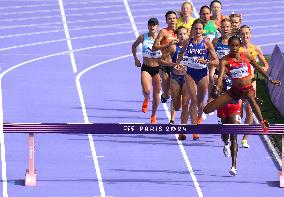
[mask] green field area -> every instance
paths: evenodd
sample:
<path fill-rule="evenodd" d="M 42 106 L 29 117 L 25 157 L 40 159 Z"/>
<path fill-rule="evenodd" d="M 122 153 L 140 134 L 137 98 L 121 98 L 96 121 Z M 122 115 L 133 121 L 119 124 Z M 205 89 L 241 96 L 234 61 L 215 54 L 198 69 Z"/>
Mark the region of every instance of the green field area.
<path fill-rule="evenodd" d="M 258 75 L 257 80 L 257 97 L 258 97 L 264 101 L 262 106 L 261 107 L 262 113 L 264 118 L 268 120 L 271 124 L 284 124 L 284 119 L 281 115 L 281 114 L 273 104 L 271 101 L 269 94 L 269 92 L 267 86 L 266 81 L 263 77 Z M 279 151 L 283 150 L 282 149 L 282 136 L 278 135 L 271 135 L 271 138 Z M 269 63 L 269 61 L 270 57 L 268 55 L 266 58 Z"/>

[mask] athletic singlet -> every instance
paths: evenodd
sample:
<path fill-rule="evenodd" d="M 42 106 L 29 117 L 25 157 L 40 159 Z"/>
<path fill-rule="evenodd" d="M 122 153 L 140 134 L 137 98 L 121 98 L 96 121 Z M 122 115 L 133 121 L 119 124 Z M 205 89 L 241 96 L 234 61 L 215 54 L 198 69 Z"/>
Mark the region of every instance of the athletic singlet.
<path fill-rule="evenodd" d="M 183 59 L 184 65 L 186 65 L 188 67 L 195 69 L 202 69 L 207 67 L 207 64 L 203 64 L 198 61 L 198 59 L 202 58 L 206 60 L 207 58 L 208 60 L 208 51 L 205 46 L 205 44 L 206 38 L 203 38 L 201 42 L 196 44 L 193 43 L 193 39 L 190 39 L 190 40 L 186 49 L 185 52 Z"/>
<path fill-rule="evenodd" d="M 182 17 L 181 17 L 177 19 L 177 28 L 181 26 L 182 26 L 190 30 L 194 21 L 197 19 L 194 18 L 190 18 L 188 22 L 189 23 L 183 23 Z"/>
<path fill-rule="evenodd" d="M 179 51 L 180 53 L 181 48 L 179 44 L 179 42 L 176 46 L 176 50 L 174 54 L 171 56 L 172 60 L 172 62 L 176 63 L 178 57 Z"/>
<path fill-rule="evenodd" d="M 204 27 L 204 32 L 203 34 L 204 36 L 209 38 L 210 40 L 211 43 L 214 38 L 217 38 L 218 34 L 218 32 L 213 21 L 211 19 Z"/>
<path fill-rule="evenodd" d="M 174 39 L 177 39 L 177 36 L 174 32 L 174 31 L 168 28 L 164 28 L 164 31 L 165 29 L 167 33 L 166 33 L 165 37 L 161 40 L 160 44 L 167 44 Z"/>
<path fill-rule="evenodd" d="M 154 43 L 155 40 L 147 35 L 149 34 L 147 33 L 144 34 L 144 39 L 142 45 L 142 53 L 143 57 L 152 58 L 159 58 L 163 55 L 162 54 L 160 50 L 156 51 L 152 51 L 152 47 Z"/>
<path fill-rule="evenodd" d="M 248 77 L 252 75 L 252 72 L 251 67 L 247 59 L 246 58 L 244 53 L 240 53 L 241 61 L 242 62 L 235 61 L 231 58 L 230 54 L 228 58 L 228 63 L 227 68 L 229 75 L 231 78 L 232 79 L 240 79 Z"/>
<path fill-rule="evenodd" d="M 255 45 L 250 45 L 248 49 L 243 48 L 245 47 L 240 47 L 239 50 L 241 52 L 249 52 L 253 57 L 256 61 L 259 61 L 258 57 L 258 53 L 257 53 Z M 252 72 L 254 73 L 254 67 L 251 65 Z"/>
<path fill-rule="evenodd" d="M 256 46 L 254 45 L 250 45 L 248 49 L 243 48 L 245 47 L 240 47 L 239 51 L 242 52 L 249 52 L 253 57 L 257 62 L 258 60 L 258 56 L 257 58 L 258 54 L 256 50 Z"/>
<path fill-rule="evenodd" d="M 220 38 L 222 37 L 218 38 L 218 42 L 215 48 L 216 53 L 219 59 L 220 59 L 226 55 L 228 55 L 230 51 L 229 46 L 230 45 L 224 45 L 222 42 L 222 38 Z"/>
<path fill-rule="evenodd" d="M 219 22 L 218 20 L 216 20 L 218 24 L 218 28 L 220 25 L 222 20 L 226 18 L 224 15 L 221 15 Z M 210 20 L 214 21 L 213 20 L 213 16 L 210 16 Z"/>

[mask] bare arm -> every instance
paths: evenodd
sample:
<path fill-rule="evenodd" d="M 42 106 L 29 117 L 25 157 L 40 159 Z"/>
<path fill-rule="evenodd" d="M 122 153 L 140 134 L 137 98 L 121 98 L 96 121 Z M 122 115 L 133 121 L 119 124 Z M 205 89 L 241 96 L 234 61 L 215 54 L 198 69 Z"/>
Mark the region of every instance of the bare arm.
<path fill-rule="evenodd" d="M 213 47 L 215 48 L 217 46 L 218 42 L 218 38 L 214 38 L 212 41 Z"/>
<path fill-rule="evenodd" d="M 210 60 L 208 61 L 209 60 L 204 60 L 205 62 L 200 61 L 202 62 L 200 63 L 206 63 L 210 64 L 214 66 L 218 66 L 219 62 L 219 60 L 214 48 L 212 43 L 210 41 L 206 40 L 206 42 L 205 42 L 210 55 Z"/>
<path fill-rule="evenodd" d="M 263 69 L 266 73 L 269 68 L 269 65 L 266 60 L 260 47 L 258 46 L 256 46 L 256 51 L 258 55 L 258 57 L 260 61 L 264 66 L 264 67 L 261 68 Z"/>
<path fill-rule="evenodd" d="M 135 64 L 138 68 L 139 66 L 140 68 L 141 64 L 137 56 L 137 48 L 139 45 L 139 44 L 143 43 L 144 37 L 143 33 L 142 35 L 141 35 L 136 39 L 132 45 L 132 53 L 134 58 Z"/>
<path fill-rule="evenodd" d="M 250 53 L 246 53 L 246 57 L 249 61 L 252 66 L 266 79 L 270 82 L 276 85 L 280 85 L 282 83 L 278 80 L 274 80 L 267 75 L 263 68 L 259 65 L 258 65 L 256 61 Z"/>
<path fill-rule="evenodd" d="M 227 57 L 228 56 L 224 56 L 220 61 L 219 66 L 219 73 L 218 78 L 216 84 L 217 88 L 219 88 L 220 89 L 222 85 L 226 69 L 226 65 L 228 64 Z"/>
<path fill-rule="evenodd" d="M 176 46 L 175 45 L 171 46 L 172 47 L 165 49 L 167 50 L 164 50 L 161 58 L 160 61 L 162 65 L 171 66 L 176 66 L 174 65 L 176 64 L 171 61 L 166 61 L 169 59 L 169 55 L 170 56 L 175 52 L 176 48 Z"/>
<path fill-rule="evenodd" d="M 187 47 L 190 40 L 190 38 L 186 40 L 182 43 L 181 44 L 182 48 L 179 53 L 178 55 L 177 62 L 178 63 L 180 63 L 183 59 L 184 53 Z"/>
<path fill-rule="evenodd" d="M 166 48 L 171 46 L 172 45 L 177 43 L 177 39 L 175 39 L 171 41 L 169 41 L 171 42 L 167 44 L 165 43 L 166 44 L 161 44 L 162 40 L 166 38 L 167 34 L 166 36 L 166 31 L 163 29 L 159 31 L 157 38 L 156 38 L 152 48 L 153 51 L 162 50 Z"/>
<path fill-rule="evenodd" d="M 220 95 L 221 89 L 221 88 L 223 81 L 226 69 L 226 65 L 228 64 L 227 57 L 228 56 L 224 56 L 220 61 L 219 66 L 219 73 L 218 78 L 215 85 L 213 87 L 212 91 L 210 95 L 210 97 L 215 98 Z"/>

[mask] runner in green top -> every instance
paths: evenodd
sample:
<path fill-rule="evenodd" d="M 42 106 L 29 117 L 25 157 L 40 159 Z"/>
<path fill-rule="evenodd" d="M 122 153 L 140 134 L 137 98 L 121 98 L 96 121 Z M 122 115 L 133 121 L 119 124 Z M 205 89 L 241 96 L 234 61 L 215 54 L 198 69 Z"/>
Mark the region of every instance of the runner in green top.
<path fill-rule="evenodd" d="M 207 6 L 205 5 L 200 8 L 200 17 L 204 22 L 205 23 L 204 30 L 204 36 L 208 38 L 210 38 L 209 39 L 211 43 L 214 38 L 217 38 L 218 34 L 218 31 L 216 27 L 214 22 L 211 20 L 210 19 L 210 8 Z"/>

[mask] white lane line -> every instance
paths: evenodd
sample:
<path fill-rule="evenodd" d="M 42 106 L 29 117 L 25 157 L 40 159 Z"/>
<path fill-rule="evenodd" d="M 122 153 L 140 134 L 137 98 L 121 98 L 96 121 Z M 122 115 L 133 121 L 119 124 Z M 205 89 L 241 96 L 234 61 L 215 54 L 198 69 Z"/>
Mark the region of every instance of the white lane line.
<path fill-rule="evenodd" d="M 70 37 L 67 21 L 65 14 L 65 12 L 63 2 L 62 0 L 58 0 L 59 5 L 62 19 L 64 30 L 65 34 L 68 47 L 68 48 L 70 52 L 70 54 L 69 52 L 72 68 L 74 73 L 78 72 L 77 71 L 77 66 L 75 61 L 75 57 L 73 51 L 73 49 Z"/>
<path fill-rule="evenodd" d="M 36 27 L 48 26 L 49 25 L 53 26 L 57 24 L 62 24 L 59 22 L 51 22 L 47 23 L 35 23 L 33 24 L 29 23 L 28 25 L 2 25 L 0 28 L 1 29 L 21 28 Z M 129 17 L 125 16 L 121 16 L 117 17 L 107 17 L 100 19 L 95 18 L 95 19 L 80 20 L 76 20 L 68 21 L 68 24 L 85 23 L 94 22 L 99 21 L 99 22 L 103 21 L 116 20 L 126 19 Z M 242 18 L 247 19 L 248 16 L 258 16 L 282 14 L 284 13 L 283 11 L 279 12 L 270 12 L 262 13 L 244 14 Z M 41 17 L 32 17 L 28 18 L 8 19 L 0 20 L 2 22 L 8 22 L 24 20 L 37 19 L 37 20 Z M 269 20 L 267 19 L 259 19 L 257 20 L 245 20 L 245 22 L 256 22 L 262 20 Z M 146 17 L 144 13 L 143 15 L 136 15 L 132 17 L 134 18 L 142 18 Z M 199 17 L 199 16 L 194 6 L 194 15 Z M 163 16 L 165 14 L 163 13 L 157 15 L 155 12 L 155 15 L 159 16 Z M 55 16 L 51 16 L 49 17 L 42 17 L 45 18 L 51 18 Z M 276 19 L 280 17 L 275 17 Z M 261 27 L 265 27 L 267 26 L 263 26 Z"/>
<path fill-rule="evenodd" d="M 5 51 L 13 49 L 25 47 L 34 46 L 40 45 L 53 43 L 58 42 L 66 41 L 66 39 L 59 39 L 55 40 L 52 40 L 39 42 L 26 44 L 21 45 L 17 45 L 3 48 L 0 48 L 0 51 Z M 84 39 L 88 38 L 101 37 L 112 36 L 119 35 L 123 35 L 133 33 L 133 31 L 124 31 L 122 32 L 109 33 L 101 34 L 91 35 L 78 37 L 70 38 L 72 40 Z M 119 44 L 123 43 L 125 42 L 119 42 Z M 103 46 L 107 46 L 109 45 L 105 45 Z M 115 43 L 110 43 L 113 44 Z M 126 42 L 128 42 L 127 40 Z"/>
<path fill-rule="evenodd" d="M 187 168 L 189 172 L 195 187 L 197 191 L 199 197 L 203 197 L 203 194 L 200 187 L 197 179 L 194 172 L 188 157 L 184 147 L 181 141 L 178 140 L 178 135 L 175 135 L 179 147 L 186 164 Z M 132 27 L 135 33 L 135 36 L 138 37 L 139 35 L 138 30 L 133 17 L 132 14 L 132 13 L 127 0 L 124 0 L 124 4 L 128 15 L 129 16 Z M 165 110 L 166 114 L 169 120 L 170 118 L 170 113 L 166 104 L 164 102 L 163 106 Z"/>
<path fill-rule="evenodd" d="M 41 60 L 43 60 L 49 58 L 58 56 L 63 55 L 70 53 L 69 49 L 68 51 L 65 51 L 48 55 L 36 58 L 23 62 L 11 67 L 6 70 L 5 70 L 1 73 L 0 74 L 0 78 L 1 78 L 5 75 L 13 70 L 14 70 L 24 65 Z M 133 42 L 135 40 L 132 40 L 123 42 L 109 44 L 103 45 L 99 45 L 87 47 L 74 50 L 72 51 L 74 52 L 78 52 L 88 50 L 99 48 L 107 47 L 112 46 L 123 44 L 128 44 Z"/>
<path fill-rule="evenodd" d="M 3 109 L 2 90 L 2 79 L 5 75 L 14 70 L 20 67 L 33 62 L 53 57 L 70 53 L 70 51 L 65 51 L 63 52 L 57 53 L 41 57 L 26 61 L 11 67 L 1 73 L 0 74 L 0 122 L 1 126 L 0 127 L 0 135 L 1 151 L 1 155 L 2 173 L 2 177 L 3 193 L 3 197 L 8 197 L 7 178 L 6 165 L 5 146 L 4 142 L 3 123 Z M 101 47 L 105 47 L 105 45 L 99 45 L 101 46 L 96 46 L 84 48 L 73 50 L 73 52 L 77 52 L 92 49 Z M 118 43 L 120 44 L 131 43 L 134 41 L 129 41 L 128 42 Z M 95 151 L 95 149 L 91 149 L 93 154 L 95 154 L 93 151 Z M 93 139 L 91 138 L 93 137 L 89 138 L 89 141 Z M 98 161 L 94 161 L 95 165 Z M 111 44 L 107 46 L 112 46 L 112 44 Z M 103 197 L 107 197 L 105 196 L 100 196 Z"/>
<path fill-rule="evenodd" d="M 264 10 L 283 9 L 284 7 L 284 6 L 268 6 L 264 7 L 260 6 L 262 7 L 250 8 L 238 8 L 237 12 L 238 11 L 240 13 L 242 13 L 244 11 L 256 11 L 260 10 L 260 11 Z M 229 13 L 233 12 L 236 12 L 236 10 L 232 9 L 226 9 L 226 12 L 231 12 Z"/>
<path fill-rule="evenodd" d="M 108 25 L 94 26 L 78 28 L 69 29 L 69 31 L 79 31 L 84 30 L 97 29 L 112 28 L 116 28 L 127 27 L 127 23 L 123 24 L 120 24 Z M 65 30 L 54 30 L 50 31 L 43 31 L 27 33 L 20 34 L 16 34 L 0 36 L 0 39 L 14 37 L 24 36 L 37 35 L 44 34 L 55 33 L 62 32 Z"/>
<path fill-rule="evenodd" d="M 277 33 L 263 34 L 257 35 L 253 35 L 252 38 L 262 37 L 273 36 L 283 35 L 284 33 L 284 32 L 277 32 Z"/>
<path fill-rule="evenodd" d="M 101 6 L 91 6 L 75 8 L 66 8 L 64 9 L 67 11 L 88 10 L 91 9 L 104 9 L 122 8 L 123 6 L 119 4 L 120 5 L 106 5 L 105 3 Z M 52 3 L 50 4 L 45 4 L 29 5 L 17 6 L 13 6 L 1 7 L 0 10 L 15 9 L 19 9 L 32 8 L 56 6 L 58 4 Z M 139 3 L 133 4 L 134 8 L 136 6 L 145 6 L 166 5 L 175 5 L 175 7 L 178 3 L 182 3 L 184 1 L 180 1 L 176 2 L 157 2 L 143 3 Z M 72 5 L 89 5 L 94 3 L 96 3 L 91 1 L 89 2 L 83 2 L 69 3 L 65 3 L 65 8 L 67 4 L 69 6 Z M 17 14 L 26 13 L 30 13 L 33 11 L 19 11 L 17 12 L 5 12 L 7 13 L 14 14 L 19 13 Z M 41 12 L 44 11 L 44 13 L 47 9 L 43 9 L 41 10 L 37 10 L 37 12 Z M 55 11 L 58 9 L 54 8 L 56 9 L 54 9 L 50 11 Z M 118 4 L 121 1 L 117 1 Z M 51 9 L 49 8 L 48 8 L 49 11 Z M 6 13 L 1 13 L 4 14 Z"/>
<path fill-rule="evenodd" d="M 53 9 L 49 10 L 42 10 L 32 11 L 14 12 L 0 13 L 0 17 L 2 15 L 7 16 L 11 15 L 28 14 L 43 13 L 47 13 L 52 14 L 49 12 L 54 11 L 52 12 L 60 11 L 57 9 Z M 147 12 L 148 10 L 151 11 L 162 11 L 176 9 L 172 7 L 164 7 L 164 9 L 157 8 L 145 9 L 140 9 L 134 10 L 132 11 L 139 12 Z M 93 15 L 105 15 L 116 14 L 120 14 L 124 12 L 125 11 L 120 10 L 118 11 L 102 11 L 93 13 Z M 78 10 L 82 11 L 84 9 L 75 8 Z M 91 8 L 90 6 L 89 8 L 85 8 L 86 10 L 90 10 Z M 75 7 L 74 9 L 70 9 L 67 11 L 74 11 Z M 78 14 L 79 17 L 82 14 Z M 70 16 L 68 15 L 67 15 L 68 17 Z M 112 5 L 111 7 L 113 7 Z"/>
<path fill-rule="evenodd" d="M 258 46 L 263 47 L 275 45 L 278 44 L 276 45 L 280 45 L 284 44 L 284 42 L 276 42 L 274 43 L 262 44 Z"/>
<path fill-rule="evenodd" d="M 55 12 L 60 11 L 56 8 L 52 9 L 46 9 L 40 10 L 28 11 L 24 11 L 8 12 L 4 12 L 0 13 L 0 17 L 2 15 L 6 16 L 13 15 L 29 14 L 40 13 L 44 13 Z M 66 9 L 66 11 L 78 11 L 98 9 L 107 9 L 120 8 L 124 7 L 121 5 L 113 5 L 109 6 L 103 6 L 93 7 L 87 6 L 89 7 L 72 8 Z M 106 12 L 104 13 L 109 13 L 107 12 Z"/>
<path fill-rule="evenodd" d="M 32 8 L 45 7 L 54 6 L 58 6 L 58 4 L 57 3 L 43 4 L 37 4 L 39 3 L 32 5 L 24 5 L 12 6 L 0 7 L 0 10 L 13 9 L 19 9 Z M 105 2 L 101 2 L 87 1 L 82 1 L 78 2 L 72 2 L 64 3 L 65 6 L 78 5 L 83 5 L 98 4 L 98 3 L 105 4 Z M 121 1 L 111 1 L 114 2 L 121 3 Z M 41 0 L 40 2 L 42 2 Z"/>
<path fill-rule="evenodd" d="M 78 20 L 68 21 L 69 26 L 71 24 L 84 23 L 97 22 L 108 21 L 112 21 L 112 25 L 121 24 L 123 24 L 118 21 L 117 23 L 113 23 L 115 19 L 116 20 L 120 20 L 127 19 L 129 18 L 126 16 L 118 16 L 120 17 L 115 17 L 101 18 L 103 19 L 97 18 L 93 19 L 81 20 L 83 19 Z M 63 24 L 60 22 L 49 22 L 47 23 L 37 23 L 31 24 L 31 23 L 23 25 L 2 25 L 0 28 L 1 29 L 5 29 L 22 28 L 27 28 L 36 27 L 41 28 L 46 26 L 50 26 L 52 27 L 56 25 Z M 144 15 L 137 15 L 133 18 L 143 18 L 146 16 Z"/>
<path fill-rule="evenodd" d="M 132 54 L 127 54 L 129 55 L 126 55 L 111 59 L 98 63 L 92 66 L 90 66 L 77 74 L 76 79 L 76 86 L 78 91 L 80 103 L 81 103 L 81 107 L 84 119 L 86 123 L 89 123 L 89 119 L 88 116 L 84 99 L 84 97 L 80 81 L 81 77 L 87 72 L 96 67 L 107 63 L 132 56 Z M 98 175 L 98 180 L 100 187 L 101 197 L 106 197 L 103 185 L 103 181 L 101 175 L 99 167 L 98 170 L 96 167 L 96 172 Z M 93 145 L 94 141 L 93 138 L 91 134 L 88 134 L 90 144 L 91 142 L 92 144 L 92 154 L 94 154 L 94 158 L 97 158 L 94 144 Z M 99 166 L 98 161 L 95 161 L 94 159 L 95 166 Z M 100 179 L 99 177 L 100 175 Z"/>
<path fill-rule="evenodd" d="M 7 178 L 7 173 L 6 160 L 5 139 L 3 129 L 3 115 L 2 92 L 2 76 L 0 79 L 0 125 L 0 135 L 1 153 L 1 161 L 2 169 L 1 173 L 2 177 L 2 184 L 3 192 L 2 190 L 3 197 L 8 197 L 8 193 Z"/>
<path fill-rule="evenodd" d="M 106 197 L 103 181 L 98 159 L 94 141 L 92 134 L 88 134 L 88 138 L 91 151 L 91 152 L 93 156 L 93 161 L 95 168 L 99 186 L 100 192 L 100 196 L 102 197 Z M 64 7 L 63 2 L 62 0 L 58 0 L 61 12 L 62 20 L 63 18 L 64 28 L 65 32 L 67 41 L 69 41 L 68 46 L 70 53 L 70 57 L 74 74 L 76 74 L 77 70 L 77 67 L 74 55 L 70 38 L 68 29 L 67 22 L 65 15 Z M 81 85 L 76 82 L 76 85 L 79 98 L 85 123 L 90 123 L 88 117 L 85 113 L 86 113 L 86 108 L 81 87 Z"/>

